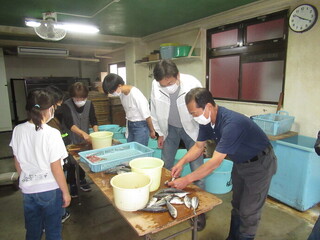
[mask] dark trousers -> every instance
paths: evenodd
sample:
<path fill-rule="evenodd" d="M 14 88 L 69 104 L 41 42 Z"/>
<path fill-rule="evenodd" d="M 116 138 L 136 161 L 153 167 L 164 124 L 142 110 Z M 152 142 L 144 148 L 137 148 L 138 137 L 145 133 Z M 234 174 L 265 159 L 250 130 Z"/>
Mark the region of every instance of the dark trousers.
<path fill-rule="evenodd" d="M 319 216 L 315 224 L 309 237 L 308 236 L 308 240 L 320 240 L 320 216 Z"/>
<path fill-rule="evenodd" d="M 68 159 L 69 160 L 65 161 L 64 169 L 67 171 L 67 179 L 66 179 L 68 184 L 72 185 L 76 185 L 76 168 L 75 164 L 71 163 L 72 162 Z M 79 173 L 80 181 L 81 181 L 85 178 L 85 174 L 84 170 L 80 167 L 79 168 Z"/>
<path fill-rule="evenodd" d="M 233 208 L 231 214 L 232 220 L 240 219 L 239 225 L 236 233 L 237 237 L 249 237 L 249 239 L 253 239 L 256 233 L 261 215 L 262 208 L 266 200 L 271 180 L 277 169 L 277 159 L 271 146 L 266 151 L 265 155 L 259 156 L 258 160 L 252 162 L 246 163 L 234 164 L 232 172 L 233 191 L 232 206 Z"/>

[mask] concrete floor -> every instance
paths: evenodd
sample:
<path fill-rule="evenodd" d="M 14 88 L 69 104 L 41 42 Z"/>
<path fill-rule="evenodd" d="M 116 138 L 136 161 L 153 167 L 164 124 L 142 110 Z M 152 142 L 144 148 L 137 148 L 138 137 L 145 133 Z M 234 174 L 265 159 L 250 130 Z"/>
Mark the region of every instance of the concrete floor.
<path fill-rule="evenodd" d="M 97 187 L 93 184 L 91 184 L 93 190 L 88 193 L 82 193 L 82 205 L 78 205 L 75 199 L 69 208 L 71 216 L 63 225 L 63 240 L 107 239 L 128 240 L 144 239 L 138 236 L 134 231 L 107 200 Z M 261 221 L 256 238 L 256 240 L 306 240 L 311 230 L 319 212 L 319 207 L 316 207 L 303 213 L 297 211 L 274 200 L 269 199 L 264 207 Z M 25 234 L 21 192 L 13 187 L 13 185 L 7 185 L 5 186 L 0 186 L 0 204 L 1 208 L 0 221 L 0 239 L 7 240 L 11 240 L 24 239 Z M 218 195 L 224 202 L 207 214 L 207 227 L 202 231 L 198 233 L 199 240 L 224 240 L 227 236 L 229 227 L 231 204 L 231 193 Z M 10 139 L 10 133 L 0 133 L 0 173 L 15 171 L 12 158 L 5 158 L 11 154 L 8 144 Z M 186 227 L 190 223 L 184 223 L 177 226 L 154 235 L 155 239 L 161 239 L 173 233 L 179 229 Z M 181 240 L 191 239 L 191 233 L 187 232 L 172 239 Z"/>

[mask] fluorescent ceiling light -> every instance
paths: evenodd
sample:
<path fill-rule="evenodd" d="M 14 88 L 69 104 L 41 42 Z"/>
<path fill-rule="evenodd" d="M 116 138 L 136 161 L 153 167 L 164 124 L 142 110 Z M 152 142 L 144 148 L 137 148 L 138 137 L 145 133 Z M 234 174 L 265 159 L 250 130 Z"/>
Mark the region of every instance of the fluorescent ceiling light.
<path fill-rule="evenodd" d="M 54 25 L 56 28 L 60 28 L 65 30 L 69 32 L 87 33 L 98 33 L 99 31 L 99 29 L 97 27 L 88 25 L 80 24 L 62 23 L 58 23 Z"/>
<path fill-rule="evenodd" d="M 91 25 L 78 24 L 66 23 L 54 23 L 55 28 L 59 29 L 63 29 L 69 32 L 87 33 L 90 34 L 98 33 L 99 31 L 100 30 L 96 27 Z M 25 22 L 26 25 L 30 27 L 38 27 L 41 25 L 41 21 L 40 20 L 32 19 L 26 19 Z"/>
<path fill-rule="evenodd" d="M 30 27 L 39 27 L 40 25 L 40 21 L 38 20 L 30 19 L 26 19 L 25 22 L 26 25 Z"/>

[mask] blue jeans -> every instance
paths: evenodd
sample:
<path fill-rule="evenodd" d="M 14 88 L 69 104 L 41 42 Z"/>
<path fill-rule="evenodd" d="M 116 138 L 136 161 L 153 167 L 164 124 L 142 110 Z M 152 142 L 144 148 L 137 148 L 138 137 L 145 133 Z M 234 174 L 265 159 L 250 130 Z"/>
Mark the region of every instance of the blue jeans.
<path fill-rule="evenodd" d="M 307 240 L 320 240 L 320 216 L 319 216 L 312 230 L 312 231 Z"/>
<path fill-rule="evenodd" d="M 168 135 L 165 140 L 164 143 L 162 151 L 162 160 L 163 158 L 165 164 L 165 168 L 169 169 L 169 170 L 173 167 L 175 159 L 175 156 L 179 147 L 180 140 L 182 140 L 184 143 L 188 151 L 195 143 L 191 137 L 187 134 L 183 128 L 179 128 L 169 125 L 168 128 Z M 189 163 L 191 171 L 194 171 L 203 164 L 203 156 L 201 155 L 200 157 L 193 161 Z M 204 179 L 202 179 L 195 182 L 195 184 L 199 187 L 205 190 L 205 186 Z"/>
<path fill-rule="evenodd" d="M 146 121 L 135 121 L 137 122 L 128 121 L 128 135 L 127 142 L 137 142 L 146 146 L 148 145 L 149 135 L 149 129 Z"/>
<path fill-rule="evenodd" d="M 25 227 L 27 231 L 26 234 L 26 240 L 40 240 L 44 229 L 45 228 L 46 240 L 59 240 L 63 238 L 61 234 L 62 230 L 61 216 L 62 218 L 62 193 L 60 189 L 57 189 L 45 192 L 30 194 L 23 194 L 24 207 Z"/>

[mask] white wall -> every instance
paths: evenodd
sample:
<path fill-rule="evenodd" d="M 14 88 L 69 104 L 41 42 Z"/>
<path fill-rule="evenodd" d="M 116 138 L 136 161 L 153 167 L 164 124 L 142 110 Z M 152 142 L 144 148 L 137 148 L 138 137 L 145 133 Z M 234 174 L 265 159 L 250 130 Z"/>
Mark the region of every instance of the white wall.
<path fill-rule="evenodd" d="M 290 115 L 295 116 L 295 122 L 292 129 L 302 135 L 314 137 L 320 128 L 320 90 L 319 86 L 320 68 L 318 65 L 319 59 L 320 47 L 319 43 L 320 35 L 319 27 L 320 23 L 319 19 L 315 26 L 310 30 L 301 34 L 295 33 L 289 30 L 285 86 L 283 110 L 288 111 Z M 297 0 L 262 0 L 233 10 L 222 13 L 188 24 L 155 34 L 146 37 L 142 39 L 142 43 L 136 44 L 135 48 L 140 48 L 139 55 L 134 56 L 130 59 L 140 59 L 148 54 L 154 49 L 159 49 L 160 43 L 171 42 L 177 42 L 189 44 L 195 39 L 198 28 L 208 29 L 227 24 L 287 9 L 291 12 L 296 6 L 303 3 L 307 3 L 315 5 L 320 13 L 320 1 L 316 0 L 301 1 Z M 258 114 L 275 113 L 277 106 L 270 104 L 256 104 L 240 102 L 224 101 L 217 101 L 218 104 L 250 116 Z M 205 56 L 199 60 L 185 61 L 176 62 L 180 72 L 191 74 L 197 77 L 205 86 L 206 66 L 206 61 Z M 139 75 L 139 79 L 135 79 L 141 86 L 148 86 L 152 80 L 149 76 L 152 71 L 153 66 L 141 64 L 139 65 L 135 64 L 131 74 L 130 70 L 127 74 Z M 142 88 L 143 93 L 148 97 L 150 96 L 150 88 Z M 202 34 L 200 42 L 205 46 L 206 38 L 205 34 Z"/>

